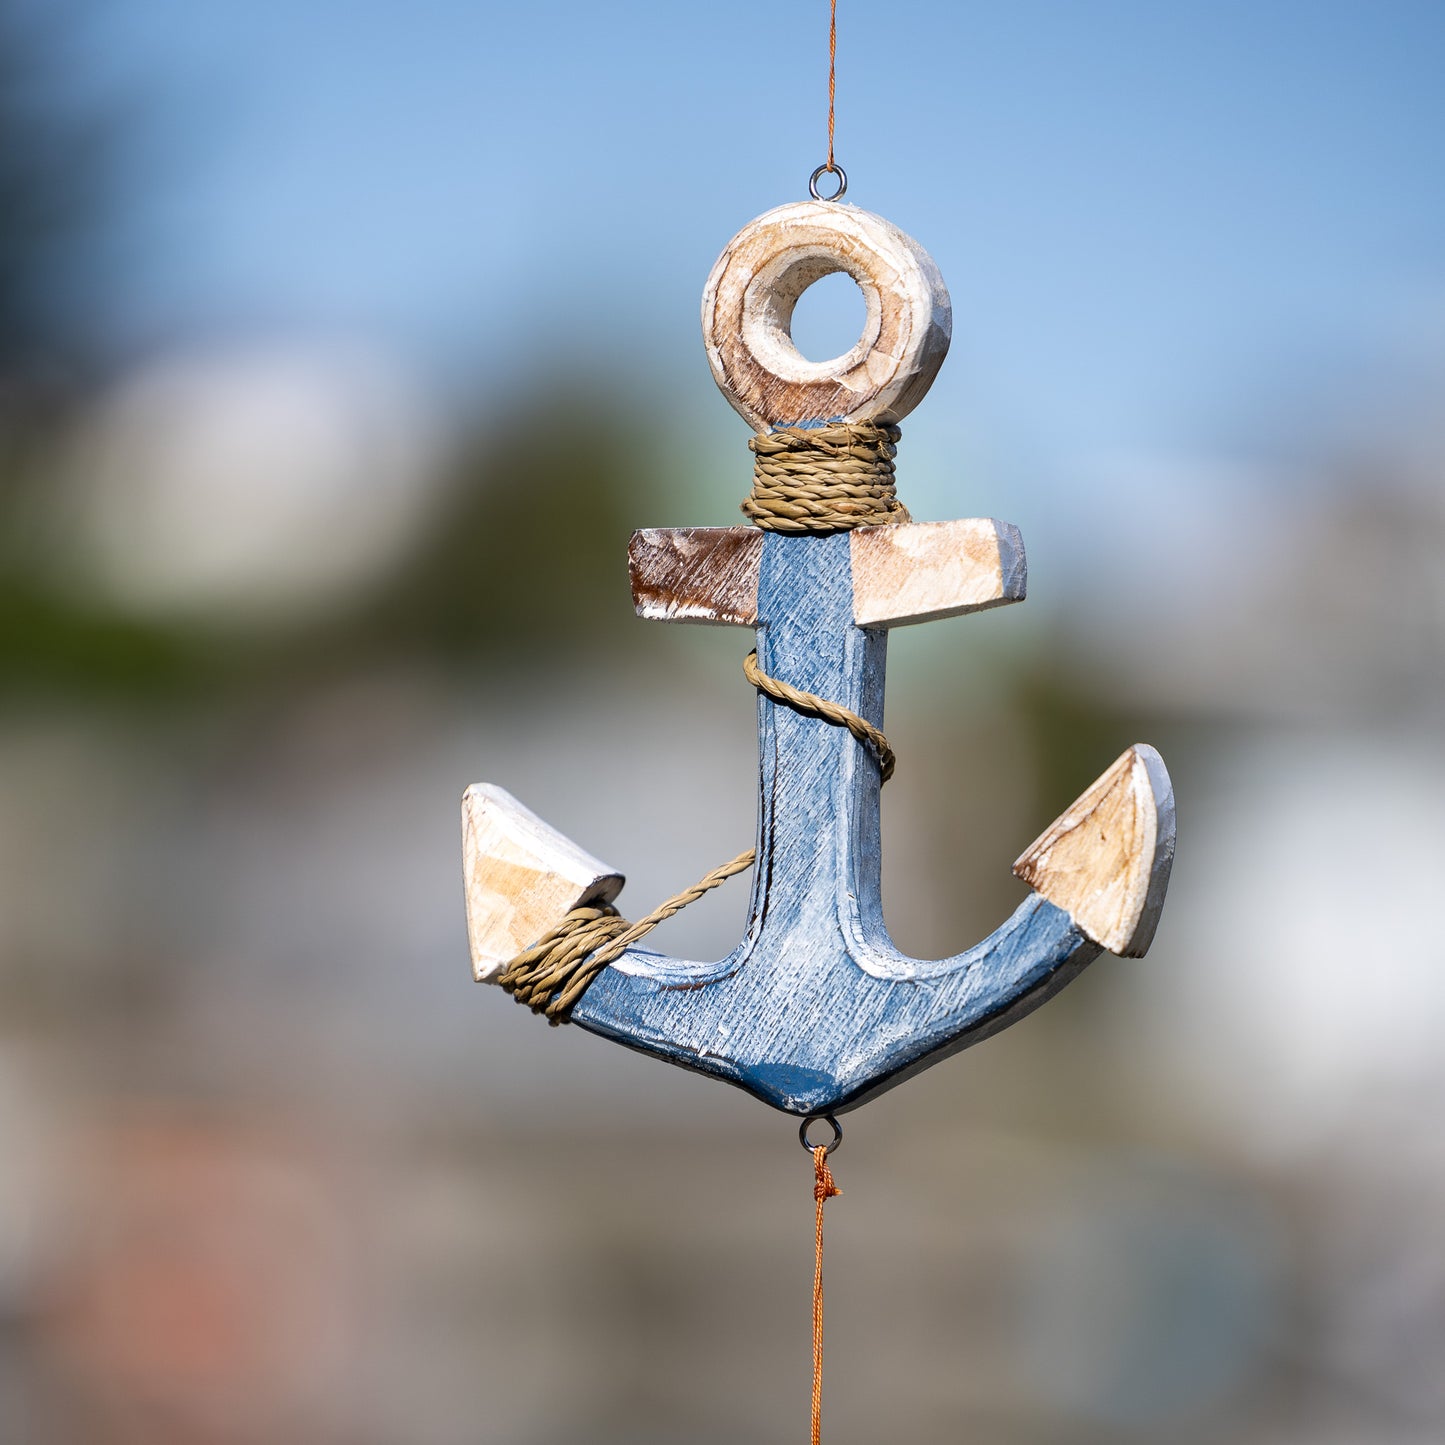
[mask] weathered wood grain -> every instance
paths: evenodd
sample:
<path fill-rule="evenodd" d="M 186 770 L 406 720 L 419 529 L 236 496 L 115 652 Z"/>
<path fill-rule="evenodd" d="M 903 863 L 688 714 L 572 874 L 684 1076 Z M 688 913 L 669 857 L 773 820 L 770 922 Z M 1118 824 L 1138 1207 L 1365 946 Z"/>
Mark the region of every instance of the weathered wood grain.
<path fill-rule="evenodd" d="M 708 278 L 702 302 L 702 329 L 714 379 L 733 407 L 758 431 L 837 420 L 897 422 L 927 393 L 948 348 L 951 335 L 951 303 L 937 266 L 918 243 L 883 218 L 843 203 L 808 201 L 779 207 L 750 222 L 729 242 Z M 858 284 L 867 310 L 863 333 L 851 350 L 832 360 L 811 363 L 800 354 L 790 337 L 793 312 L 801 293 L 820 278 L 842 270 Z"/>
<path fill-rule="evenodd" d="M 850 532 L 855 624 L 862 626 L 898 626 L 977 611 L 1023 599 L 1026 592 L 1026 560 L 1017 528 L 990 518 L 858 528 Z M 633 596 L 638 615 L 655 620 L 755 626 L 758 619 L 758 577 L 764 534 L 754 527 L 741 527 L 648 529 L 635 533 L 628 548 Z"/>
<path fill-rule="evenodd" d="M 623 876 L 589 855 L 530 811 L 502 787 L 476 783 L 466 789 L 462 801 L 463 861 L 467 924 L 474 975 L 478 981 L 490 981 L 511 959 L 561 922 L 569 910 L 584 903 L 613 901 L 623 885 Z"/>
<path fill-rule="evenodd" d="M 1142 744 L 1130 748 L 1028 847 L 1012 869 L 1040 895 L 1067 912 L 1089 937 L 1111 953 L 1142 957 L 1153 938 L 1168 881 L 1174 850 L 1174 806 L 1172 788 L 1161 758 L 1153 748 Z"/>
<path fill-rule="evenodd" d="M 859 626 L 899 626 L 986 609 L 1025 598 L 1027 573 L 1022 539 L 1016 527 L 988 518 L 929 523 L 914 523 L 856 529 L 850 533 L 853 588 L 853 621 Z"/>
<path fill-rule="evenodd" d="M 722 528 L 676 528 L 643 530 L 634 534 L 629 545 L 629 561 L 634 603 L 638 614 L 649 619 L 682 622 L 755 625 L 757 620 L 758 577 L 764 534 L 753 525 Z"/>

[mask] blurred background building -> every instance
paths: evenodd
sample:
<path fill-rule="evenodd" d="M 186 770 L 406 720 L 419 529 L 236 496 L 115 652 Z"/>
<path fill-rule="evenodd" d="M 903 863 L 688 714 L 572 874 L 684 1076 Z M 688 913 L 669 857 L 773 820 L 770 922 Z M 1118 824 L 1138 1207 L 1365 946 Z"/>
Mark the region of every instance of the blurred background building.
<path fill-rule="evenodd" d="M 662 6 L 0 0 L 0 1440 L 49 1445 L 635 1445 L 798 1439 L 807 1408 L 810 1177 L 789 1123 L 744 1096 L 533 1018 L 468 980 L 455 804 L 466 782 L 496 780 L 627 875 L 634 916 L 743 846 L 754 830 L 754 709 L 732 632 L 649 627 L 631 615 L 623 551 L 634 526 L 728 523 L 749 482 L 743 429 L 707 378 L 696 305 L 711 260 L 742 222 L 798 194 L 822 154 L 826 4 Z M 1033 566 L 1027 606 L 894 634 L 888 730 L 902 760 L 885 808 L 886 901 L 894 935 L 913 954 L 948 954 L 983 934 L 1018 901 L 1011 858 L 1132 740 L 1159 744 L 1174 772 L 1182 831 L 1170 906 L 1147 961 L 1102 960 L 1042 1013 L 852 1115 L 830 1219 L 827 1438 L 1026 1444 L 1422 1445 L 1445 1436 L 1445 948 L 1433 919 L 1445 852 L 1445 186 L 1445 9 L 1431 0 L 844 5 L 839 42 L 839 150 L 856 200 L 916 234 L 940 263 L 956 303 L 954 355 L 903 435 L 899 488 L 918 518 L 997 514 L 1022 526 Z M 666 926 L 660 946 L 716 957 L 737 938 L 748 892 L 740 881 Z M 802 349 L 826 357 L 850 344 L 860 313 L 846 283 L 817 286 L 798 312 Z"/>

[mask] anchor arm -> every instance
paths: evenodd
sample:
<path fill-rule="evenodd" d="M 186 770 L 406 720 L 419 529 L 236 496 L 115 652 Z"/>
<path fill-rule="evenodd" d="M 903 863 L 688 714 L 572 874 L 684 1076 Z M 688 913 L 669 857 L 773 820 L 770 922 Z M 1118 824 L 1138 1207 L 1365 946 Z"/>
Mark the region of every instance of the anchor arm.
<path fill-rule="evenodd" d="M 1058 992 L 1099 954 L 1100 946 L 1068 911 L 1035 893 L 991 937 L 957 957 L 928 964 L 905 959 L 887 944 L 867 943 L 840 918 L 829 939 L 814 938 L 805 950 L 794 938 L 763 938 L 755 927 L 730 957 L 709 967 L 679 961 L 633 946 L 600 975 L 574 1010 L 574 1023 L 604 1037 L 740 1086 L 774 1107 L 797 1114 L 853 1108 L 921 1070 L 1009 1026 Z M 473 902 L 515 887 L 523 871 L 542 879 L 560 901 L 531 925 L 544 934 L 589 892 L 579 873 L 570 896 L 560 867 L 581 851 L 542 824 L 543 853 L 520 865 L 474 850 L 468 877 L 469 920 L 477 917 Z M 515 835 L 515 817 L 530 829 L 537 820 L 502 790 L 471 789 L 469 807 L 495 815 L 481 828 L 471 823 L 474 837 Z M 1156 857 L 1134 859 L 1156 885 L 1169 855 L 1156 826 Z"/>
<path fill-rule="evenodd" d="M 931 1065 L 1010 1026 L 1057 993 L 1103 951 L 1140 956 L 1151 940 L 1173 859 L 1174 806 L 1167 773 L 1154 749 L 1136 744 L 1042 835 L 1015 868 L 1036 890 L 992 936 L 962 954 L 939 961 L 908 960 L 888 940 L 877 901 L 861 881 L 831 898 L 805 893 L 796 899 L 799 911 L 753 931 L 730 957 L 702 974 L 646 950 L 633 949 L 602 974 L 577 1006 L 573 1021 L 592 1032 L 738 1085 L 775 1107 L 798 1114 L 851 1109 Z"/>

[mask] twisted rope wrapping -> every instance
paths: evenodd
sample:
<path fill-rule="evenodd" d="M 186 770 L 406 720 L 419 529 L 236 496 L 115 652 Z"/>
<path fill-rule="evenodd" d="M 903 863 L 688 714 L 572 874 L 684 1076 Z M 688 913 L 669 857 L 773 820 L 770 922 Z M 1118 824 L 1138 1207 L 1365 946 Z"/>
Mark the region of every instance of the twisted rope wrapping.
<path fill-rule="evenodd" d="M 661 905 L 639 921 L 630 924 L 609 904 L 572 908 L 559 925 L 511 961 L 497 979 L 505 991 L 537 1013 L 545 1014 L 551 1026 L 567 1022 L 573 1007 L 600 971 L 652 928 L 754 863 L 756 849 L 749 848 Z"/>
<path fill-rule="evenodd" d="M 762 529 L 794 533 L 823 534 L 864 526 L 910 521 L 908 512 L 896 496 L 894 480 L 896 445 L 902 433 L 897 425 L 840 422 L 812 428 L 783 428 L 750 438 L 748 445 L 755 457 L 753 490 L 740 509 Z"/>
<path fill-rule="evenodd" d="M 907 510 L 896 498 L 893 477 L 899 429 L 895 424 L 834 423 L 814 428 L 784 428 L 748 441 L 755 458 L 753 492 L 741 508 L 760 528 L 791 533 L 820 534 L 910 520 Z M 573 908 L 556 927 L 514 958 L 497 978 L 504 990 L 555 1025 L 569 1021 L 571 1011 L 600 972 L 652 928 L 755 862 L 755 850 L 750 848 L 632 924 L 608 903 Z M 744 661 L 744 674 L 753 686 L 784 705 L 845 728 L 875 755 L 882 784 L 892 777 L 897 760 L 882 731 L 843 706 L 771 677 L 760 670 L 755 649 Z"/>
<path fill-rule="evenodd" d="M 896 757 L 881 729 L 842 706 L 792 686 L 762 672 L 758 664 L 756 649 L 745 657 L 743 668 L 747 680 L 756 688 L 774 699 L 798 711 L 819 717 L 835 726 L 844 727 L 873 753 L 880 770 L 880 783 L 886 783 L 893 775 L 896 765 Z"/>

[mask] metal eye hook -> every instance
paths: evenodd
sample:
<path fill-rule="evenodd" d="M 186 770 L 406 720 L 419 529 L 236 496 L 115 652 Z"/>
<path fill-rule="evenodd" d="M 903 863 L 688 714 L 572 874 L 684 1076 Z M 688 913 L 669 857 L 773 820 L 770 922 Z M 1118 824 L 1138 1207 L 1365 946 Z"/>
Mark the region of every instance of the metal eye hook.
<path fill-rule="evenodd" d="M 803 1148 L 811 1154 L 819 1145 L 811 1143 L 808 1136 L 810 1127 L 815 1123 L 824 1123 L 832 1127 L 834 1138 L 825 1147 L 826 1154 L 831 1155 L 841 1142 L 843 1131 L 837 1119 L 831 1114 L 809 1115 L 802 1122 L 799 1129 L 799 1138 Z"/>
<path fill-rule="evenodd" d="M 840 201 L 846 193 L 848 185 L 847 176 L 843 168 L 834 162 L 828 161 L 816 168 L 809 179 L 809 192 L 813 199 L 821 201 Z M 829 171 L 838 177 L 838 186 L 833 194 L 825 196 L 819 191 L 818 184 L 821 177 Z"/>

